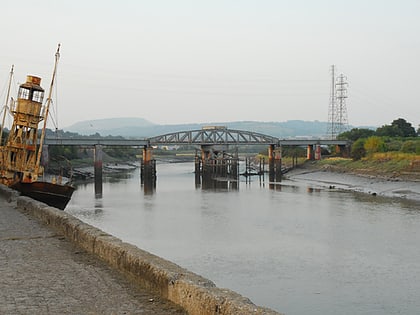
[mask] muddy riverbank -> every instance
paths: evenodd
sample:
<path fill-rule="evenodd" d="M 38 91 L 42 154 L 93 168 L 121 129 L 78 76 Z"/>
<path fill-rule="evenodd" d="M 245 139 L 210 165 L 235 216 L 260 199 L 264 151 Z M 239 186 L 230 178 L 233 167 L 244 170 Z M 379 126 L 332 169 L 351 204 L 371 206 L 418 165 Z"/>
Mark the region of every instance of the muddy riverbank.
<path fill-rule="evenodd" d="M 290 171 L 284 177 L 294 181 L 303 181 L 312 183 L 318 186 L 325 187 L 329 189 L 338 189 L 347 190 L 381 196 L 406 199 L 420 202 L 420 180 L 411 174 L 395 176 L 395 174 L 375 174 L 371 172 L 367 173 L 359 172 L 348 172 L 345 170 L 332 167 L 328 165 L 321 166 L 316 162 L 308 162 Z"/>

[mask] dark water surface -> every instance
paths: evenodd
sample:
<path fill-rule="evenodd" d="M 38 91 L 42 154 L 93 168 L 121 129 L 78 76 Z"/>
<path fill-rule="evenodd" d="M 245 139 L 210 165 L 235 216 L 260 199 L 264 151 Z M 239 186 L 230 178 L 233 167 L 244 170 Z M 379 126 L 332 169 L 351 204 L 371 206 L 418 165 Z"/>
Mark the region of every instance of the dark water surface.
<path fill-rule="evenodd" d="M 332 191 L 309 184 L 284 180 L 278 189 L 269 189 L 268 184 L 262 185 L 256 176 L 249 184 L 242 177 L 238 190 L 202 190 L 194 185 L 193 163 L 158 164 L 158 181 L 156 191 L 151 195 L 145 195 L 139 184 L 139 170 L 130 172 L 119 178 L 108 177 L 103 186 L 103 198 L 95 198 L 93 183 L 79 186 L 66 210 L 80 219 L 141 248 L 172 261 L 215 282 L 217 286 L 228 288 L 250 298 L 254 303 L 290 314 L 420 314 L 420 207 L 418 203 L 348 192 Z"/>

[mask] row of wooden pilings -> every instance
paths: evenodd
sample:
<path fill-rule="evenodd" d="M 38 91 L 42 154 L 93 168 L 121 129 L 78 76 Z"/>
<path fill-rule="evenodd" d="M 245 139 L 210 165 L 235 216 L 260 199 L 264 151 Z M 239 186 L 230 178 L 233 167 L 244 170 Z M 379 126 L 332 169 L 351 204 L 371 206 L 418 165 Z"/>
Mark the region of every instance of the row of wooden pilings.
<path fill-rule="evenodd" d="M 238 153 L 233 154 L 227 154 L 225 150 L 221 149 L 217 149 L 213 146 L 202 146 L 200 154 L 196 154 L 195 159 L 195 167 L 196 183 L 201 184 L 202 188 L 227 187 L 237 188 L 239 180 L 239 162 Z M 276 145 L 270 145 L 268 152 L 268 166 L 269 182 L 280 182 L 282 174 L 281 151 L 281 147 L 277 147 Z M 252 174 L 248 172 L 249 169 L 247 160 L 246 172 L 243 174 L 247 176 Z M 261 164 L 259 174 L 261 175 Z"/>
<path fill-rule="evenodd" d="M 223 146 L 202 146 L 200 154 L 196 151 L 195 160 L 195 181 L 196 187 L 200 187 L 204 189 L 217 188 L 226 188 L 237 189 L 238 187 L 239 171 L 239 162 L 238 153 L 228 154 L 226 148 Z"/>

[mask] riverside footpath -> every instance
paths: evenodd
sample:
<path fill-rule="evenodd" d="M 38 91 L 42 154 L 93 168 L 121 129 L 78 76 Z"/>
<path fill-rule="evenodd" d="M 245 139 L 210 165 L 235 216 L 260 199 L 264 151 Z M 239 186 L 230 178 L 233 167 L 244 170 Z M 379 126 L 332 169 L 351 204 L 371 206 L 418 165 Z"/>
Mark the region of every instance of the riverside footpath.
<path fill-rule="evenodd" d="M 67 240 L 63 235 L 58 233 L 29 215 L 21 212 L 16 207 L 16 200 L 8 202 L 5 196 L 0 197 L 0 315 L 17 314 L 187 314 L 184 310 L 153 292 L 134 284 L 119 272 L 113 269 L 93 255 L 88 253 Z"/>

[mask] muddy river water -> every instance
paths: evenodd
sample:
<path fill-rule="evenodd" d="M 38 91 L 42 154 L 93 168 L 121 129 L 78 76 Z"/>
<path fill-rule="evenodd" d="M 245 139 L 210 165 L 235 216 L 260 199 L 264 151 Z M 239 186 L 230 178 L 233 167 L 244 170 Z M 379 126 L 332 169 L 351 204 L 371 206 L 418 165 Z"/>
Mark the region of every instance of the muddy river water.
<path fill-rule="evenodd" d="M 158 164 L 158 182 L 154 194 L 145 194 L 140 185 L 139 169 L 115 176 L 105 176 L 102 197 L 95 197 L 93 183 L 79 185 L 66 210 L 82 220 L 139 247 L 176 263 L 215 282 L 217 286 L 231 289 L 249 298 L 255 303 L 288 314 L 418 314 L 420 307 L 420 202 L 331 188 L 317 183 L 316 178 L 306 181 L 302 178 L 285 180 L 274 188 L 255 177 L 248 182 L 241 178 L 238 189 L 203 189 L 195 185 L 192 163 L 163 164 Z"/>

